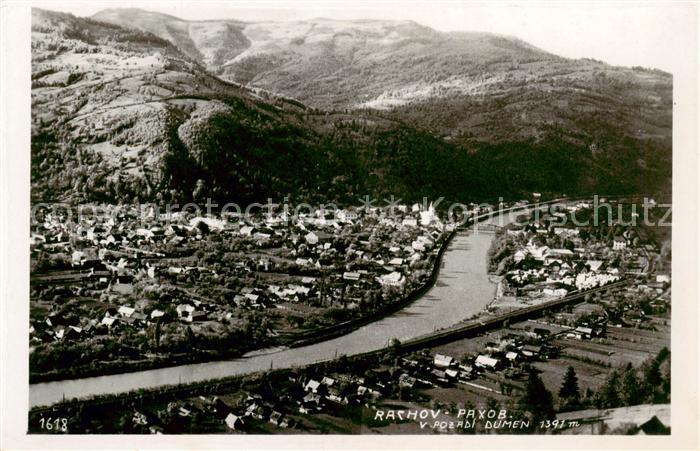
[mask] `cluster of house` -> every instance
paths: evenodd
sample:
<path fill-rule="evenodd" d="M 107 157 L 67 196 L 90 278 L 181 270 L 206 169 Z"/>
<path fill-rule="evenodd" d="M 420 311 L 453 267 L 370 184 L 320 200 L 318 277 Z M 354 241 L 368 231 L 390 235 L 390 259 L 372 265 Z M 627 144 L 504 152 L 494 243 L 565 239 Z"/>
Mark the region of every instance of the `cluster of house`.
<path fill-rule="evenodd" d="M 291 419 L 275 407 L 272 403 L 264 401 L 260 395 L 249 395 L 245 401 L 246 408 L 242 411 L 229 405 L 223 400 L 217 396 L 208 397 L 201 396 L 185 402 L 170 402 L 165 410 L 157 414 L 145 409 L 134 409 L 132 421 L 134 427 L 138 427 L 143 430 L 147 430 L 152 434 L 162 434 L 165 426 L 176 418 L 187 420 L 197 415 L 201 417 L 209 417 L 224 424 L 228 429 L 235 431 L 245 431 L 253 420 L 266 421 L 281 428 L 293 427 L 294 423 Z"/>
<path fill-rule="evenodd" d="M 395 382 L 399 387 L 412 388 L 445 387 L 457 384 L 463 384 L 472 385 L 477 378 L 484 372 L 506 371 L 506 377 L 514 378 L 525 373 L 518 373 L 518 365 L 522 363 L 556 356 L 557 349 L 549 344 L 550 338 L 550 331 L 546 329 L 536 329 L 526 336 L 509 334 L 498 342 L 487 342 L 482 351 L 474 355 L 465 357 L 461 361 L 451 356 L 439 353 L 432 356 L 424 353 L 415 354 L 410 357 L 401 357 L 398 362 L 401 369 Z"/>
<path fill-rule="evenodd" d="M 536 328 L 532 331 L 521 335 L 513 333 L 509 333 L 498 340 L 486 342 L 482 350 L 474 355 L 463 359 L 463 363 L 459 364 L 452 357 L 436 354 L 434 364 L 449 367 L 457 365 L 461 371 L 459 381 L 466 383 L 471 379 L 477 378 L 482 371 L 498 371 L 505 370 L 506 377 L 515 377 L 521 373 L 516 372 L 519 364 L 553 357 L 557 355 L 557 348 L 550 344 L 550 330 L 543 328 Z M 446 371 L 448 378 L 455 377 Z"/>
<path fill-rule="evenodd" d="M 193 216 L 182 213 L 159 215 L 152 209 L 145 213 L 137 208 L 120 208 L 103 215 L 81 216 L 78 222 L 67 220 L 71 216 L 48 212 L 34 216 L 31 228 L 31 249 L 33 259 L 53 260 L 60 255 L 64 266 L 37 270 L 31 276 L 34 293 L 44 299 L 57 299 L 62 303 L 70 296 L 90 296 L 98 298 L 105 292 L 113 299 L 123 299 L 121 307 L 106 310 L 101 318 L 82 318 L 77 323 L 56 317 L 36 327 L 44 330 L 38 337 L 39 341 L 75 339 L 130 326 L 144 326 L 154 321 L 177 320 L 188 323 L 230 317 L 235 309 L 262 309 L 288 302 L 318 302 L 322 297 L 325 305 L 342 302 L 344 307 L 357 308 L 367 291 L 378 290 L 397 295 L 409 285 L 422 283 L 428 275 L 424 268 L 434 260 L 441 242 L 450 228 L 440 219 L 431 206 L 426 209 L 417 204 L 412 206 L 398 206 L 394 215 L 387 215 L 382 208 L 361 208 L 341 210 L 329 213 L 319 210 L 291 218 L 284 212 L 254 216 L 224 215 L 220 217 Z M 152 279 L 153 283 L 173 285 L 194 279 L 201 285 L 216 286 L 235 278 L 243 287 L 213 302 L 182 295 L 173 300 L 178 317 L 169 319 L 162 310 L 137 310 L 132 295 L 134 278 Z M 213 235 L 229 244 L 235 242 L 243 249 L 233 258 L 216 261 L 215 268 L 194 255 L 199 242 Z M 271 281 L 253 275 L 266 272 L 287 274 L 288 278 Z"/>
<path fill-rule="evenodd" d="M 503 294 L 519 294 L 535 297 L 545 296 L 558 297 L 564 296 L 572 290 L 586 290 L 602 286 L 618 280 L 625 275 L 620 268 L 622 260 L 627 273 L 641 274 L 649 264 L 648 254 L 655 249 L 651 245 L 639 246 L 632 246 L 633 240 L 631 230 L 625 230 L 621 235 L 614 238 L 611 246 L 591 242 L 580 237 L 580 229 L 554 226 L 539 221 L 517 229 L 512 227 L 506 231 L 507 235 L 519 243 L 513 251 L 511 267 L 505 274 L 505 279 L 509 286 L 504 289 Z M 566 242 L 567 247 L 551 247 L 545 243 L 560 243 Z"/>
<path fill-rule="evenodd" d="M 624 277 L 635 277 L 645 282 L 615 288 L 599 301 L 604 310 L 589 318 L 590 324 L 578 324 L 574 315 L 560 311 L 556 316 L 560 325 L 575 328 L 567 334 L 568 338 L 583 339 L 597 337 L 600 328 L 607 327 L 644 326 L 650 312 L 659 313 L 666 312 L 670 304 L 670 295 L 668 291 L 671 281 L 670 275 L 658 272 L 653 263 L 656 248 L 649 244 L 641 245 L 628 228 L 609 245 L 596 240 L 584 240 L 579 237 L 579 229 L 556 227 L 542 230 L 548 231 L 537 240 L 533 235 L 539 231 L 538 225 L 529 224 L 521 229 L 507 230 L 508 235 L 516 238 L 515 242 L 525 243 L 519 247 L 515 253 L 511 269 L 505 273 L 504 282 L 501 287 L 501 293 L 519 296 L 538 297 L 563 297 L 573 290 L 583 291 L 610 284 Z M 563 238 L 570 241 L 568 248 L 556 248 L 534 243 L 563 242 Z"/>
<path fill-rule="evenodd" d="M 321 412 L 331 403 L 338 405 L 357 405 L 364 404 L 369 405 L 388 393 L 390 378 L 387 372 L 377 371 L 371 371 L 366 375 L 362 376 L 345 374 L 340 374 L 329 376 L 324 376 L 319 379 L 308 379 L 303 385 L 303 393 L 300 399 L 295 400 L 300 413 L 308 413 Z"/>
<path fill-rule="evenodd" d="M 218 397 L 207 397 L 201 396 L 181 402 L 173 402 L 168 405 L 166 412 L 162 412 L 158 415 L 142 410 L 134 410 L 133 423 L 146 428 L 153 434 L 162 433 L 164 424 L 167 420 L 163 417 L 190 417 L 196 413 L 213 416 L 231 430 L 240 431 L 248 430 L 252 423 L 270 423 L 281 428 L 295 427 L 294 414 L 312 414 L 326 411 L 334 407 L 361 405 L 372 406 L 377 400 L 391 392 L 392 377 L 389 371 L 371 369 L 365 375 L 331 374 L 317 378 L 294 378 L 293 384 L 298 384 L 299 389 L 280 388 L 274 395 L 248 394 L 244 400 L 235 406 L 230 406 Z"/>
<path fill-rule="evenodd" d="M 606 312 L 599 314 L 599 322 L 604 323 L 611 327 L 633 327 L 637 328 L 654 327 L 653 325 L 647 327 L 652 315 L 665 315 L 669 311 L 671 300 L 671 293 L 669 289 L 671 282 L 670 275 L 661 273 L 648 278 L 647 282 L 617 288 L 610 294 L 599 301 L 604 308 Z"/>
<path fill-rule="evenodd" d="M 596 300 L 596 304 L 588 304 L 582 305 L 570 312 L 560 311 L 554 315 L 554 323 L 568 329 L 564 336 L 575 339 L 589 339 L 602 336 L 609 327 L 615 327 L 654 328 L 653 323 L 647 326 L 653 316 L 662 316 L 668 313 L 670 306 L 671 296 L 669 288 L 671 281 L 670 276 L 666 274 L 658 274 L 648 277 L 648 282 L 618 286 L 608 290 L 606 295 Z M 585 315 L 578 314 L 576 310 L 589 310 Z"/>
<path fill-rule="evenodd" d="M 416 388 L 436 386 L 446 386 L 455 382 L 466 382 L 477 375 L 477 368 L 473 365 L 466 365 L 449 356 L 440 354 L 436 354 L 432 359 L 428 356 L 424 355 L 420 355 L 409 358 L 405 357 L 400 359 L 399 362 L 403 372 L 399 375 L 398 381 L 399 387 L 403 387 L 411 389 Z"/>
<path fill-rule="evenodd" d="M 517 289 L 519 293 L 525 293 L 529 296 L 546 296 L 561 297 L 573 290 L 586 290 L 602 286 L 619 280 L 622 275 L 618 267 L 609 267 L 604 260 L 582 258 L 578 252 L 565 249 L 554 249 L 550 251 L 545 245 L 541 251 L 549 257 L 536 260 L 542 262 L 542 266 L 534 267 L 527 269 L 512 269 L 506 272 L 505 277 L 510 286 Z M 561 259 L 564 254 L 566 259 Z"/>
<path fill-rule="evenodd" d="M 432 362 L 426 359 L 402 360 L 402 365 L 408 372 L 402 377 L 409 381 L 424 385 L 433 383 L 444 386 L 456 383 L 469 384 L 485 372 L 501 372 L 504 377 L 511 379 L 519 379 L 526 375 L 522 365 L 531 362 L 555 358 L 559 355 L 559 348 L 551 342 L 558 333 L 567 338 L 582 340 L 602 336 L 605 332 L 605 322 L 587 318 L 587 322 L 580 321 L 578 325 L 566 328 L 563 332 L 555 332 L 545 327 L 536 327 L 531 330 L 515 330 L 485 343 L 480 351 L 459 361 L 449 355 L 435 354 Z"/>

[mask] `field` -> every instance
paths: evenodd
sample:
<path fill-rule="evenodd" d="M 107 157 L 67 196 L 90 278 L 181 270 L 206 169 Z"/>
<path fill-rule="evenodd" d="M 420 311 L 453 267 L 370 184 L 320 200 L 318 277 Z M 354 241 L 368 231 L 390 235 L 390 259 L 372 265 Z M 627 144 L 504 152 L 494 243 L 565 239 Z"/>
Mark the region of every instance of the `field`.
<path fill-rule="evenodd" d="M 499 330 L 473 338 L 460 340 L 429 349 L 430 354 L 442 353 L 458 359 L 483 353 L 487 342 L 497 342 L 509 334 L 520 335 L 536 328 L 547 328 L 557 335 L 551 343 L 561 348 L 560 357 L 532 362 L 532 366 L 538 370 L 545 385 L 553 394 L 557 401 L 557 393 L 568 367 L 572 365 L 578 377 L 580 390 L 583 395 L 589 388 L 592 392 L 600 387 L 613 369 L 622 368 L 630 363 L 637 368 L 665 347 L 670 347 L 670 334 L 671 328 L 669 319 L 652 317 L 646 326 L 653 326 L 654 330 L 627 328 L 609 328 L 605 338 L 597 338 L 590 340 L 581 340 L 565 338 L 566 329 L 556 324 L 531 320 L 513 324 L 509 328 Z M 432 399 L 446 403 L 453 402 L 461 403 L 470 402 L 476 405 L 483 404 L 488 397 L 501 401 L 506 400 L 508 396 L 500 394 L 502 383 L 522 388 L 524 381 L 505 378 L 503 371 L 485 371 L 468 386 L 461 384 L 451 388 L 436 388 L 428 391 Z"/>

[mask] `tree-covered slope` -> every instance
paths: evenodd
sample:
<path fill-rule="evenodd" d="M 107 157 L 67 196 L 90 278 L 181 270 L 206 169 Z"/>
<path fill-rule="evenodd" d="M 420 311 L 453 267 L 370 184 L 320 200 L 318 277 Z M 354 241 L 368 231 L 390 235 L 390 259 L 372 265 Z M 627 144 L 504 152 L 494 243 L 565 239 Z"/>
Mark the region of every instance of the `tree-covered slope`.
<path fill-rule="evenodd" d="M 142 30 L 36 9 L 32 17 L 32 197 L 34 201 L 69 200 L 74 202 L 151 200 L 183 202 L 211 196 L 218 200 L 243 202 L 268 199 L 355 201 L 365 195 L 376 197 L 394 194 L 406 200 L 444 196 L 451 200 L 468 201 L 499 197 L 518 197 L 532 191 L 573 194 L 586 191 L 645 191 L 663 186 L 670 176 L 670 161 L 665 143 L 650 136 L 644 142 L 598 117 L 597 138 L 552 122 L 535 135 L 513 135 L 501 140 L 469 136 L 465 139 L 445 139 L 426 116 L 424 125 L 415 109 L 402 114 L 374 109 L 323 110 L 257 89 L 247 89 L 214 76 L 192 50 L 187 53 L 167 39 Z"/>

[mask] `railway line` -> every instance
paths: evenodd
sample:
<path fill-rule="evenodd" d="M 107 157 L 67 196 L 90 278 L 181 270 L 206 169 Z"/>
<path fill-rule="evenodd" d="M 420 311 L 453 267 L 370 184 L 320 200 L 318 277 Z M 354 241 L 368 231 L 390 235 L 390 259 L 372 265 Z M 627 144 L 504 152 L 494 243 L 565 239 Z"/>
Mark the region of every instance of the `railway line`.
<path fill-rule="evenodd" d="M 623 278 L 622 280 L 592 289 L 574 293 L 558 299 L 527 307 L 492 317 L 476 320 L 468 324 L 446 330 L 440 331 L 425 337 L 416 338 L 400 345 L 402 350 L 415 350 L 464 338 L 477 335 L 490 330 L 505 326 L 513 322 L 536 317 L 548 310 L 553 310 L 582 301 L 586 295 L 602 292 L 627 285 L 631 281 Z"/>

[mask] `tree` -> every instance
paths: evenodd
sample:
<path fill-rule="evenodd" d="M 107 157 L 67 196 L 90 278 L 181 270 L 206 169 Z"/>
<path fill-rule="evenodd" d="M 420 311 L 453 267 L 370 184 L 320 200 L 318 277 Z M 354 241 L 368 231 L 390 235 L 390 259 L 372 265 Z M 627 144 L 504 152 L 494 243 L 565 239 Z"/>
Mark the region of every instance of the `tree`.
<path fill-rule="evenodd" d="M 392 354 L 397 356 L 400 354 L 401 346 L 401 341 L 395 337 L 390 340 L 390 346 L 391 352 Z"/>
<path fill-rule="evenodd" d="M 486 409 L 488 410 L 495 411 L 497 412 L 501 410 L 501 406 L 499 402 L 496 398 L 488 398 L 488 399 L 486 403 Z"/>
<path fill-rule="evenodd" d="M 118 433 L 130 433 L 133 429 L 133 416 L 131 412 L 127 410 L 126 412 L 120 415 L 116 423 L 117 426 L 116 429 Z"/>
<path fill-rule="evenodd" d="M 577 376 L 573 366 L 569 366 L 565 375 L 559 392 L 559 396 L 565 405 L 569 407 L 577 406 L 580 402 L 580 393 Z"/>
<path fill-rule="evenodd" d="M 670 394 L 670 361 L 667 365 L 665 360 L 670 359 L 670 352 L 667 348 L 663 348 L 655 358 L 645 364 L 643 375 L 644 398 L 649 402 L 656 403 L 662 403 L 668 401 Z M 665 365 L 667 375 L 662 374 L 661 365 Z"/>
<path fill-rule="evenodd" d="M 658 360 L 659 359 L 655 359 L 649 363 L 644 372 L 644 383 L 645 391 L 647 395 L 647 400 L 651 402 L 655 401 L 657 391 L 662 382 L 662 376 L 660 370 L 660 364 Z"/>
<path fill-rule="evenodd" d="M 670 351 L 667 347 L 663 347 L 659 352 L 656 358 L 656 360 L 660 363 L 664 361 L 669 358 L 670 358 Z"/>
<path fill-rule="evenodd" d="M 593 402 L 595 397 L 595 394 L 593 390 L 592 390 L 589 386 L 584 393 L 584 396 L 582 404 L 586 406 L 590 406 Z"/>
<path fill-rule="evenodd" d="M 407 401 L 411 400 L 412 395 L 412 391 L 410 387 L 404 386 L 400 386 L 399 389 L 398 394 L 399 398 L 403 401 Z"/>
<path fill-rule="evenodd" d="M 622 403 L 620 397 L 619 391 L 620 381 L 620 375 L 617 371 L 613 371 L 609 376 L 606 382 L 599 392 L 596 401 L 597 408 L 613 408 L 620 407 Z"/>
<path fill-rule="evenodd" d="M 536 424 L 543 419 L 551 418 L 554 414 L 553 399 L 552 394 L 548 391 L 540 377 L 533 371 L 531 371 L 525 388 L 525 392 L 520 401 L 521 408 L 532 415 L 533 421 Z"/>
<path fill-rule="evenodd" d="M 573 251 L 575 247 L 575 244 L 569 239 L 565 239 L 563 245 L 563 247 L 569 250 Z"/>
<path fill-rule="evenodd" d="M 187 339 L 187 341 L 189 344 L 190 345 L 194 345 L 196 340 L 196 338 L 190 326 L 187 326 L 185 330 Z"/>
<path fill-rule="evenodd" d="M 203 221 L 199 221 L 196 225 L 196 227 L 200 234 L 204 236 L 204 235 L 208 235 L 210 231 L 208 224 Z"/>
<path fill-rule="evenodd" d="M 196 182 L 195 190 L 194 188 L 192 195 L 194 201 L 201 201 L 205 195 L 206 193 L 206 184 L 204 180 L 200 179 L 199 178 Z"/>
<path fill-rule="evenodd" d="M 642 401 L 642 388 L 636 372 L 631 363 L 628 363 L 623 374 L 622 387 L 622 394 L 625 405 L 630 406 L 640 404 Z"/>

